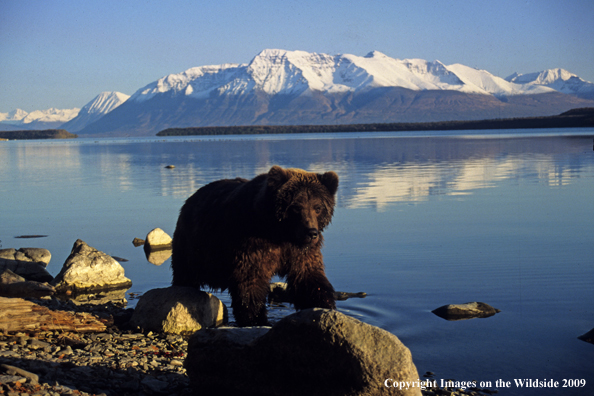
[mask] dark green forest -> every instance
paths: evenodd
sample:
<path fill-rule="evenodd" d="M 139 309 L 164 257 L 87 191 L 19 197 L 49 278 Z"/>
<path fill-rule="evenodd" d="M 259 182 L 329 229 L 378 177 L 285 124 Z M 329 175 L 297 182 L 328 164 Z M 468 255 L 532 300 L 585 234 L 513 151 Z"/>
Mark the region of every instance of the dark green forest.
<path fill-rule="evenodd" d="M 78 135 L 70 133 L 63 129 L 50 129 L 46 130 L 29 130 L 7 131 L 0 131 L 0 139 L 17 140 L 44 139 L 66 139 L 77 138 Z"/>
<path fill-rule="evenodd" d="M 379 132 L 392 131 L 396 132 L 409 131 L 468 130 L 511 129 L 554 128 L 565 128 L 588 127 L 594 126 L 594 108 L 582 108 L 568 111 L 556 116 L 482 120 L 472 121 L 451 121 L 419 123 L 388 123 L 366 124 L 324 125 L 270 125 L 205 127 L 169 128 L 159 132 L 156 136 L 222 135 L 263 134 L 308 133 L 355 132 Z"/>

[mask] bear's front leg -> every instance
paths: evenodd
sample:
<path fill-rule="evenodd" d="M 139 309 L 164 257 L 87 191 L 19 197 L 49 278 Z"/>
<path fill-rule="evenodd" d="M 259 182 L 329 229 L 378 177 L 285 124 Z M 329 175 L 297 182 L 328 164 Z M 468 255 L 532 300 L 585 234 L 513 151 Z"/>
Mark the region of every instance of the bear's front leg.
<path fill-rule="evenodd" d="M 241 327 L 252 326 L 263 326 L 268 325 L 266 309 L 266 304 L 269 287 L 269 279 L 247 278 L 249 279 L 235 279 L 232 285 L 229 289 L 232 299 L 231 305 L 237 325 Z"/>
<path fill-rule="evenodd" d="M 336 309 L 334 293 L 334 289 L 325 274 L 323 263 L 321 257 L 315 257 L 309 259 L 291 266 L 292 268 L 287 277 L 288 289 L 290 294 L 293 298 L 293 304 L 297 310 L 317 307 L 322 308 Z"/>

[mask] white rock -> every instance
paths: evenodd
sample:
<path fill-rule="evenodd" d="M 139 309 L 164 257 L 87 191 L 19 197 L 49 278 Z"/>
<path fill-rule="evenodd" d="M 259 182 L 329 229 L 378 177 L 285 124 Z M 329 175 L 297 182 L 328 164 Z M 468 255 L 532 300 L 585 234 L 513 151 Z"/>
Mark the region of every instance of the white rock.
<path fill-rule="evenodd" d="M 155 248 L 160 249 L 168 247 L 171 248 L 172 238 L 160 228 L 155 228 L 147 234 L 145 244 L 145 248 L 149 249 L 153 249 Z"/>
<path fill-rule="evenodd" d="M 110 256 L 88 245 L 80 239 L 75 242 L 71 253 L 64 264 L 62 269 L 52 283 L 58 292 L 64 292 L 68 290 L 79 292 L 88 292 L 102 290 L 128 288 L 132 285 L 131 280 L 125 277 L 125 272 L 123 267 L 114 259 Z"/>

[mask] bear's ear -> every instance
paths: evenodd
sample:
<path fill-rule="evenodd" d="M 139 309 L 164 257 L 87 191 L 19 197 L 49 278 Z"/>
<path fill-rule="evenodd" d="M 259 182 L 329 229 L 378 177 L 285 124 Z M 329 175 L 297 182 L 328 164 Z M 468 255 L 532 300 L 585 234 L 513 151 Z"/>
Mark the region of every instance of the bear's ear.
<path fill-rule="evenodd" d="M 322 185 L 323 185 L 327 188 L 331 195 L 335 195 L 337 191 L 338 187 L 339 181 L 338 175 L 334 172 L 330 171 L 323 174 L 318 174 L 318 178 Z"/>
<path fill-rule="evenodd" d="M 275 165 L 269 170 L 267 179 L 267 183 L 268 187 L 272 187 L 276 189 L 280 188 L 289 178 L 289 176 L 285 170 L 280 167 Z"/>

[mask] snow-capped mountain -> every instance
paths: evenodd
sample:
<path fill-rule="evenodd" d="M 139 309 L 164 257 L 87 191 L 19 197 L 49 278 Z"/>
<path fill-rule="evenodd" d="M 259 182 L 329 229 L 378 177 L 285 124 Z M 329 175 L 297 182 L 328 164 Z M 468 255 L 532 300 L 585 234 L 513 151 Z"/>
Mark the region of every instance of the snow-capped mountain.
<path fill-rule="evenodd" d="M 71 133 L 79 131 L 88 125 L 96 121 L 126 101 L 131 96 L 118 92 L 102 92 L 84 106 L 83 106 L 76 117 L 61 125 L 60 128 L 65 129 Z"/>
<path fill-rule="evenodd" d="M 395 59 L 375 50 L 363 57 L 349 54 L 333 55 L 272 49 L 262 51 L 248 63 L 204 66 L 189 69 L 181 73 L 168 75 L 139 89 L 125 102 L 101 118 L 81 130 L 81 134 L 107 134 L 151 135 L 165 128 L 216 125 L 343 124 L 349 123 L 434 121 L 553 115 L 577 107 L 592 107 L 594 102 L 566 91 L 560 92 L 556 85 L 538 84 L 529 79 L 508 80 L 495 76 L 487 71 L 474 69 L 460 64 L 446 65 L 438 61 L 431 62 L 420 59 Z"/>
<path fill-rule="evenodd" d="M 0 113 L 0 122 L 18 122 L 25 118 L 28 114 L 27 112 L 21 109 L 17 109 L 7 113 Z"/>
<path fill-rule="evenodd" d="M 527 86 L 543 86 L 551 88 L 556 91 L 586 99 L 594 99 L 594 83 L 583 80 L 576 75 L 560 68 L 550 69 L 539 72 L 524 74 L 515 73 L 507 77 L 506 81 Z"/>
<path fill-rule="evenodd" d="M 168 93 L 172 96 L 184 95 L 190 97 L 201 98 L 208 97 L 211 93 L 222 94 L 243 95 L 257 90 L 270 95 L 283 94 L 298 95 L 310 93 L 314 91 L 332 93 L 361 92 L 375 88 L 386 87 L 398 87 L 416 91 L 429 90 L 448 90 L 479 94 L 510 95 L 554 92 L 554 90 L 536 86 L 511 83 L 486 71 L 473 69 L 459 64 L 447 66 L 438 61 L 430 62 L 420 59 L 410 59 L 400 60 L 391 58 L 376 50 L 363 57 L 348 54 L 335 56 L 298 51 L 266 50 L 259 54 L 248 64 L 230 64 L 192 68 L 182 73 L 169 75 L 139 90 L 132 96 L 132 100 L 139 102 L 148 100 L 159 94 Z"/>
<path fill-rule="evenodd" d="M 56 128 L 75 117 L 76 117 L 80 110 L 79 108 L 67 109 L 59 109 L 52 108 L 44 110 L 38 110 L 28 113 L 24 110 L 18 109 L 8 113 L 0 113 L 0 122 L 3 130 L 32 129 L 41 129 Z"/>

